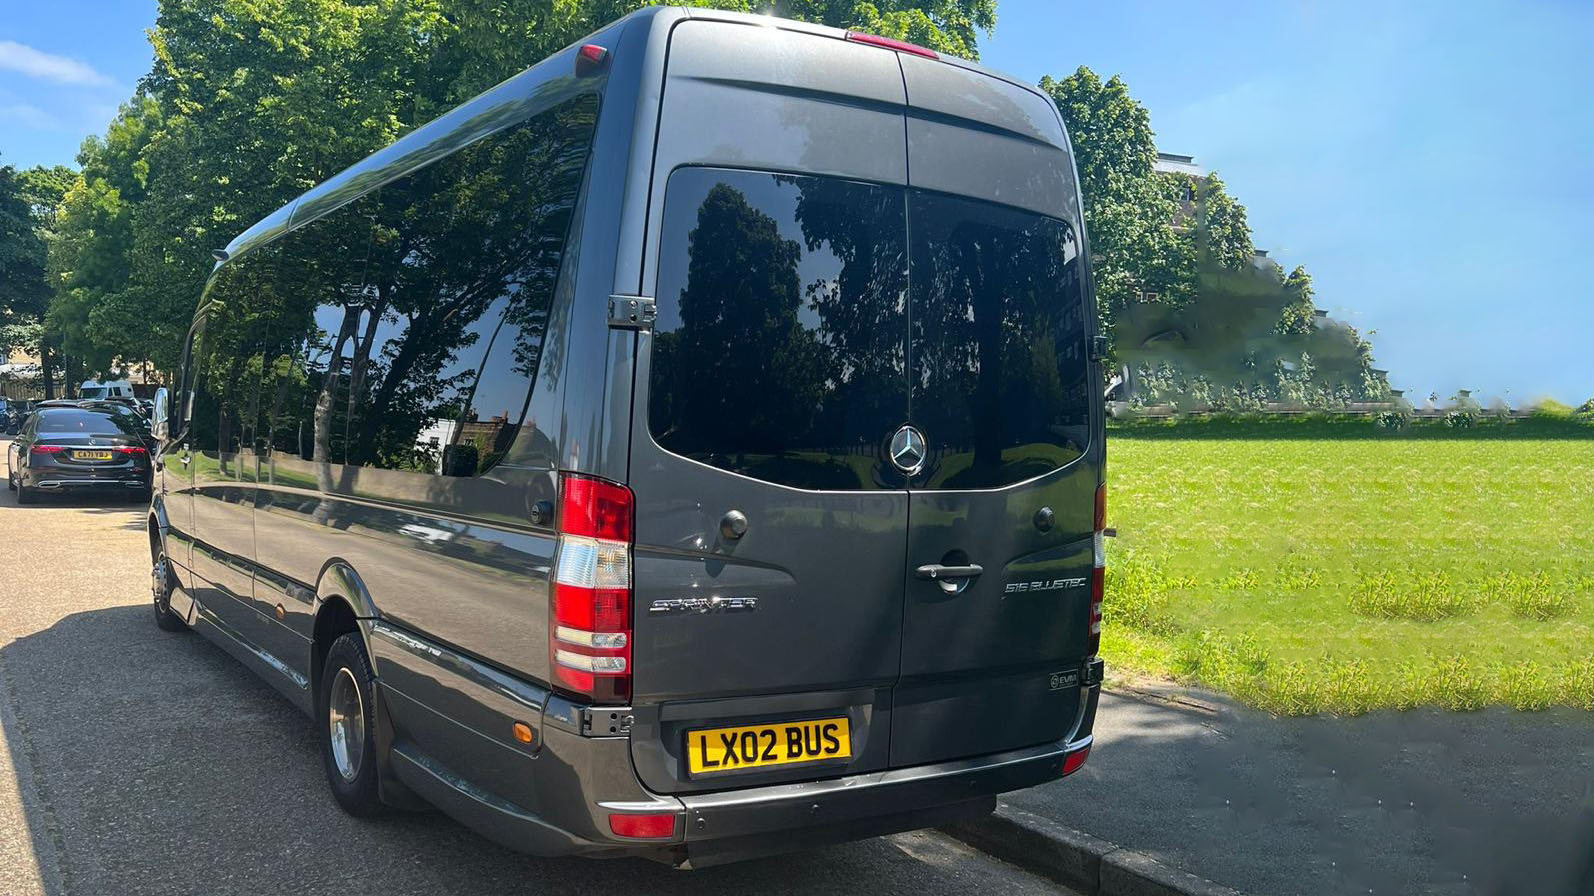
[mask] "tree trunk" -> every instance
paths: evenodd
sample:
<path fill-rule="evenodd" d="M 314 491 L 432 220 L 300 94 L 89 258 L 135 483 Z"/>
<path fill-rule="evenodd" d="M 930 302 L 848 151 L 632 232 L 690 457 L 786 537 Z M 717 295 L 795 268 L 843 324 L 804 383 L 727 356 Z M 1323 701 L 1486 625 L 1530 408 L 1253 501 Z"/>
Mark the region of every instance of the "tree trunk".
<path fill-rule="evenodd" d="M 358 307 L 347 307 L 329 356 L 328 366 L 314 411 L 314 438 L 313 460 L 315 464 L 318 488 L 325 494 L 334 490 L 330 458 L 330 445 L 333 409 L 337 384 L 342 374 L 342 347 L 352 336 L 359 312 Z M 323 496 L 313 516 L 314 521 L 323 525 L 329 520 L 332 503 Z"/>
<path fill-rule="evenodd" d="M 55 398 L 54 379 L 54 372 L 49 348 L 41 332 L 39 343 L 40 366 L 43 383 L 44 399 L 49 400 Z"/>

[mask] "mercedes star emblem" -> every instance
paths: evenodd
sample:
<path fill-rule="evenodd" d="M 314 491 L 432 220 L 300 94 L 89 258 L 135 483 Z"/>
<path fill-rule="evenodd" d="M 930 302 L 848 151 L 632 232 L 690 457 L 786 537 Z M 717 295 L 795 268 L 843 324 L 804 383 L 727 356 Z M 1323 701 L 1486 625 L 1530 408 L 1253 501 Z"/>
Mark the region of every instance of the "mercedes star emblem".
<path fill-rule="evenodd" d="M 893 435 L 889 447 L 889 457 L 893 464 L 906 474 L 912 475 L 918 472 L 924 463 L 926 455 L 926 443 L 923 435 L 911 425 L 904 425 Z"/>

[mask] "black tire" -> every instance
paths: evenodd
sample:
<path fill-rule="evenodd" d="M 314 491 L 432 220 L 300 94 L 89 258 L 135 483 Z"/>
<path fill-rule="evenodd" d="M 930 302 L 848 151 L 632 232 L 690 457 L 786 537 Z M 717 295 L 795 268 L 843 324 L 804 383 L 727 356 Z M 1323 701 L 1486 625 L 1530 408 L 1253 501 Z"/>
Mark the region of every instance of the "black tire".
<path fill-rule="evenodd" d="M 317 700 L 316 725 L 318 729 L 327 780 L 337 801 L 345 811 L 354 816 L 371 816 L 383 810 L 378 790 L 374 708 L 374 673 L 358 633 L 349 631 L 332 643 L 323 667 Z M 347 712 L 335 714 L 337 707 L 349 707 L 350 690 L 358 697 L 359 718 L 356 723 Z M 341 760 L 337 751 L 334 733 L 342 717 L 345 743 Z M 355 734 L 359 739 L 357 746 L 353 741 Z"/>
<path fill-rule="evenodd" d="M 17 489 L 17 500 L 18 504 L 33 504 L 37 502 L 37 496 L 34 489 L 28 486 L 23 482 L 19 481 Z"/>
<path fill-rule="evenodd" d="M 177 584 L 169 562 L 162 553 L 157 558 L 152 566 L 152 593 L 156 625 L 162 630 L 169 632 L 183 632 L 189 630 L 186 622 L 170 609 L 170 598 Z"/>
<path fill-rule="evenodd" d="M 14 476 L 15 475 L 8 471 L 7 478 L 7 487 L 9 491 L 17 491 L 17 484 Z"/>

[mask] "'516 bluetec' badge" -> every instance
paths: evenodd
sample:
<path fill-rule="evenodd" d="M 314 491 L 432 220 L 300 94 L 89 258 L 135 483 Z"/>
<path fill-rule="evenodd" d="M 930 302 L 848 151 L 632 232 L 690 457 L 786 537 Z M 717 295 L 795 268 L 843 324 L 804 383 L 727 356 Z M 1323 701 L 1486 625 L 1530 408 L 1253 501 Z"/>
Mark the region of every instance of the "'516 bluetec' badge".
<path fill-rule="evenodd" d="M 1088 580 L 1083 577 L 1071 577 L 1058 579 L 1007 583 L 1004 589 L 1004 595 L 1032 592 L 1069 589 L 1088 586 Z"/>

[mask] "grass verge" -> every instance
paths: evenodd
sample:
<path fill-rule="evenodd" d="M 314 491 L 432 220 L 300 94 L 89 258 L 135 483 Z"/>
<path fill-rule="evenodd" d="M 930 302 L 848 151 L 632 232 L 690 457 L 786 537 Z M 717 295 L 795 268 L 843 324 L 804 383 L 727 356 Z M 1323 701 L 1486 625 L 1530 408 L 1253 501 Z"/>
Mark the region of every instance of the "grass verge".
<path fill-rule="evenodd" d="M 1594 710 L 1594 438 L 1475 438 L 1303 437 L 1296 429 L 1274 440 L 1255 427 L 1233 434 L 1208 425 L 1177 438 L 1178 427 L 1114 429 L 1109 442 L 1109 521 L 1121 535 L 1110 544 L 1103 655 L 1119 671 L 1213 686 L 1257 707 L 1284 714 L 1341 713 L 1430 705 L 1459 711 L 1500 704 L 1530 711 L 1560 704 Z"/>

